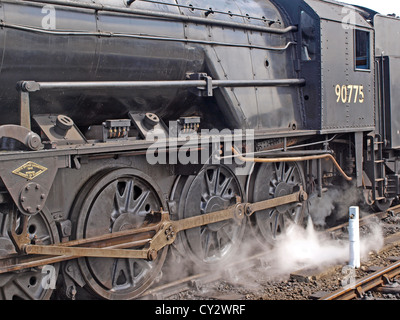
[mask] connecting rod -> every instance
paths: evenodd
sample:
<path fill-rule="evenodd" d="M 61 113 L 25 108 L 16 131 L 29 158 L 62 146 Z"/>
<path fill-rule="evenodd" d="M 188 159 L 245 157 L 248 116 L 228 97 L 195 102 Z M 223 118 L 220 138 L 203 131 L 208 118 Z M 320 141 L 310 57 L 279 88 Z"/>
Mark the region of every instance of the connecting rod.
<path fill-rule="evenodd" d="M 214 223 L 231 219 L 242 220 L 246 215 L 249 216 L 255 212 L 291 203 L 302 202 L 308 199 L 307 193 L 300 187 L 292 194 L 253 203 L 242 203 L 240 197 L 237 197 L 237 203 L 225 209 L 205 214 L 195 216 L 175 221 L 170 219 L 168 212 L 160 210 L 161 217 L 160 221 L 156 224 L 142 228 L 127 230 L 85 239 L 80 239 L 53 245 L 47 245 L 33 244 L 20 238 L 14 239 L 14 242 L 22 255 L 20 260 L 17 259 L 9 265 L 0 266 L 0 274 L 25 268 L 28 266 L 33 267 L 55 262 L 84 257 L 130 258 L 139 259 L 155 260 L 159 251 L 176 240 L 177 233 L 186 230 Z M 130 249 L 130 248 L 142 247 L 142 249 Z"/>

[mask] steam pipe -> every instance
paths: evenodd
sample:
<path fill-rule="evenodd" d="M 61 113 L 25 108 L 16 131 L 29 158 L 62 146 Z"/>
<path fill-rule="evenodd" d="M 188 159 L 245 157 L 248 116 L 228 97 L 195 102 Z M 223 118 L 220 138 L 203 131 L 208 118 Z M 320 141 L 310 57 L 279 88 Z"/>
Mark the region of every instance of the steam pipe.
<path fill-rule="evenodd" d="M 333 163 L 336 167 L 341 175 L 348 181 L 352 181 L 352 178 L 347 175 L 337 162 L 335 158 L 330 154 L 314 155 L 309 156 L 289 157 L 267 158 L 252 158 L 244 157 L 234 148 L 232 148 L 232 149 L 234 153 L 241 161 L 246 162 L 270 163 L 283 162 L 298 162 L 302 161 L 315 160 L 327 158 L 333 162 Z"/>

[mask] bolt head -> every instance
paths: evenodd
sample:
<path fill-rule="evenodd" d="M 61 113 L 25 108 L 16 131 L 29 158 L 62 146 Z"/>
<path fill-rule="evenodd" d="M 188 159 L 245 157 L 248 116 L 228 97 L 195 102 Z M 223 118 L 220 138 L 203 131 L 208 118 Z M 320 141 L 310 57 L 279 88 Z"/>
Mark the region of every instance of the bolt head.
<path fill-rule="evenodd" d="M 157 252 L 153 249 L 151 249 L 148 253 L 148 260 L 153 261 L 157 258 Z"/>

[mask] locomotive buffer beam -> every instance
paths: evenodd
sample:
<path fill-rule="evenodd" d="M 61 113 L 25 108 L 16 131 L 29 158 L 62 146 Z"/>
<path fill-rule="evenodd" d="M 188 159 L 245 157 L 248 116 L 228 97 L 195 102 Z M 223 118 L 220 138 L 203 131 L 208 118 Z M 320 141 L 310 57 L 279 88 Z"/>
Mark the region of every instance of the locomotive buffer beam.
<path fill-rule="evenodd" d="M 54 245 L 49 245 L 31 244 L 19 239 L 19 249 L 21 253 L 26 255 L 19 256 L 20 260 L 16 259 L 9 265 L 3 262 L 0 268 L 0 274 L 3 273 L 46 264 L 82 257 L 130 258 L 139 259 L 155 260 L 159 251 L 176 240 L 176 236 L 178 232 L 193 228 L 226 220 L 233 219 L 240 221 L 246 216 L 250 216 L 254 212 L 298 202 L 306 201 L 308 197 L 302 187 L 299 187 L 297 192 L 287 195 L 254 203 L 241 203 L 239 196 L 237 199 L 237 203 L 229 208 L 201 215 L 191 217 L 175 221 L 169 219 L 169 212 L 161 211 L 161 221 L 157 224 L 137 229 L 132 229 L 85 239 L 75 240 Z M 141 246 L 145 248 L 141 249 L 127 249 Z M 36 260 L 32 255 L 39 255 Z M 24 256 L 26 260 L 24 263 Z"/>

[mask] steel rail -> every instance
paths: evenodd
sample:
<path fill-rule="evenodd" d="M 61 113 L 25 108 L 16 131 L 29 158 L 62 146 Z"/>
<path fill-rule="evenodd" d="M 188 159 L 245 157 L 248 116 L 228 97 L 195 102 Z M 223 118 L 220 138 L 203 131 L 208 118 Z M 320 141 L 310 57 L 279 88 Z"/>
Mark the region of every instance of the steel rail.
<path fill-rule="evenodd" d="M 187 290 L 193 287 L 196 282 L 205 283 L 215 282 L 220 279 L 224 272 L 228 271 L 232 268 L 238 269 L 238 268 L 246 270 L 254 266 L 261 261 L 268 261 L 272 258 L 266 251 L 249 256 L 243 259 L 237 260 L 230 262 L 225 266 L 224 270 L 220 270 L 212 273 L 208 272 L 203 272 L 187 276 L 176 280 L 152 287 L 151 287 L 137 297 L 139 299 L 164 299 L 177 292 L 176 289 L 178 288 L 180 292 Z"/>
<path fill-rule="evenodd" d="M 200 273 L 181 278 L 152 287 L 148 289 L 137 298 L 142 299 L 164 299 L 178 292 L 181 292 L 193 288 L 195 282 L 206 283 L 213 282 L 221 278 L 221 274 L 211 274 L 208 272 L 202 272 Z M 251 268 L 257 261 L 271 258 L 270 253 L 262 252 L 249 257 L 244 260 L 239 260 L 228 264 L 224 270 L 234 267 L 241 264 L 246 265 L 247 268 Z M 364 225 L 373 218 L 383 219 L 392 213 L 400 213 L 400 205 L 389 208 L 387 211 L 369 215 L 360 220 L 360 225 Z M 345 223 L 325 230 L 322 232 L 329 234 L 332 232 L 338 231 L 346 227 L 349 223 Z"/>
<path fill-rule="evenodd" d="M 211 274 L 208 272 L 202 272 L 200 273 L 177 279 L 152 287 L 151 287 L 138 297 L 140 299 L 164 299 L 178 292 L 181 292 L 193 288 L 195 282 L 206 283 L 213 282 L 221 278 L 222 274 Z M 269 259 L 271 257 L 270 253 L 262 252 L 250 256 L 244 260 L 239 260 L 228 264 L 224 270 L 234 267 L 241 264 L 246 265 L 245 271 L 250 268 L 259 260 Z M 386 212 L 381 212 L 364 217 L 362 225 L 366 224 L 368 220 L 375 217 L 381 219 L 385 218 L 388 214 L 400 212 L 400 205 L 389 208 Z M 349 223 L 345 223 L 325 230 L 322 232 L 329 234 L 333 231 L 338 231 L 344 228 Z"/>
<path fill-rule="evenodd" d="M 361 296 L 365 292 L 389 282 L 391 279 L 400 274 L 400 261 L 397 261 L 389 266 L 377 271 L 372 274 L 365 277 L 359 280 L 354 284 L 340 289 L 321 298 L 320 300 L 349 300 L 354 299 Z"/>
<path fill-rule="evenodd" d="M 399 261 L 389 266 L 375 272 L 361 279 L 351 286 L 347 286 L 343 288 L 339 289 L 320 298 L 320 300 L 348 300 L 356 298 L 362 295 L 362 293 L 384 284 L 390 279 L 394 277 L 400 273 L 400 261 Z M 369 215 L 360 219 L 360 226 L 366 225 L 368 221 L 374 218 L 382 219 L 386 218 L 390 214 L 398 214 L 400 211 L 400 205 L 397 205 L 388 209 L 387 211 L 381 212 L 376 213 L 372 215 Z M 348 223 L 344 223 L 324 231 L 324 232 L 329 233 L 335 232 L 348 226 Z"/>

